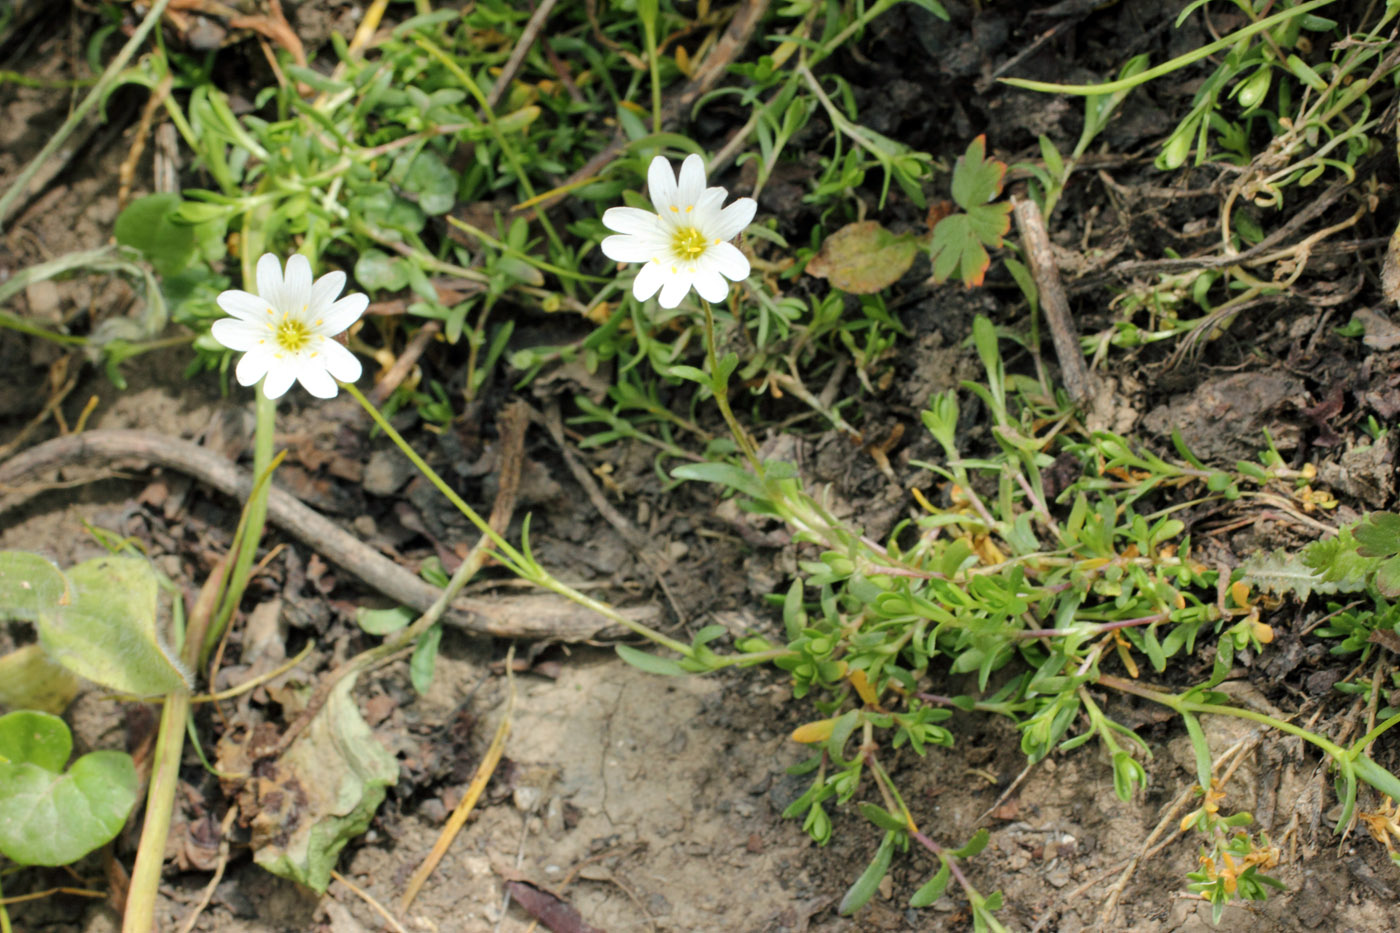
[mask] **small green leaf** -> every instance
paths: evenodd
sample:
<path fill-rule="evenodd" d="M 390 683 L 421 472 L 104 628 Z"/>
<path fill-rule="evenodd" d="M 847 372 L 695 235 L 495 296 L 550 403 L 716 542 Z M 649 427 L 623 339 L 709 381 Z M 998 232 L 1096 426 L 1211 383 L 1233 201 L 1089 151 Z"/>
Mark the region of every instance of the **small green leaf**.
<path fill-rule="evenodd" d="M 680 676 L 685 674 L 686 670 L 675 660 L 655 656 L 624 644 L 617 644 L 615 648 L 616 653 L 625 662 L 647 673 L 664 676 Z"/>
<path fill-rule="evenodd" d="M 121 212 L 114 225 L 114 235 L 118 242 L 140 251 L 162 277 L 177 274 L 188 266 L 195 254 L 197 243 L 190 227 L 176 222 L 175 216 L 182 203 L 181 196 L 171 193 L 149 195 L 134 201 Z"/>
<path fill-rule="evenodd" d="M 1356 526 L 1351 533 L 1359 545 L 1357 553 L 1364 557 L 1384 557 L 1400 553 L 1400 516 L 1394 513 L 1376 512 L 1368 515 L 1363 523 Z"/>
<path fill-rule="evenodd" d="M 964 860 L 979 854 L 988 844 L 990 837 L 988 830 L 984 828 L 978 830 L 971 839 L 960 848 L 950 853 L 953 858 Z"/>
<path fill-rule="evenodd" d="M 872 861 L 857 880 L 844 895 L 839 907 L 839 913 L 843 916 L 850 916 L 867 903 L 877 890 L 880 883 L 887 873 L 892 859 L 894 832 L 887 832 Z"/>
<path fill-rule="evenodd" d="M 410 662 L 410 678 L 415 691 L 421 695 L 426 694 L 432 682 L 443 630 L 440 624 L 434 626 L 421 636 L 416 643 Z"/>
<path fill-rule="evenodd" d="M 939 871 L 928 881 L 917 890 L 910 900 L 910 906 L 914 908 L 920 908 L 928 906 L 937 901 L 943 894 L 951 878 L 950 864 L 946 861 L 941 864 Z"/>
<path fill-rule="evenodd" d="M 399 606 L 385 609 L 368 609 L 361 607 L 356 610 L 356 623 L 368 634 L 384 636 L 404 628 L 418 616 L 418 611 L 409 607 Z"/>
<path fill-rule="evenodd" d="M 67 762 L 72 750 L 71 735 L 67 726 L 61 718 L 50 714 L 26 710 L 13 712 L 0 717 L 0 760 L 15 764 L 30 763 L 52 772 L 61 772 Z"/>
<path fill-rule="evenodd" d="M 879 806 L 868 802 L 862 802 L 858 804 L 858 809 L 865 818 L 879 828 L 891 831 L 907 831 L 909 827 L 904 820 Z"/>
<path fill-rule="evenodd" d="M 0 756 L 8 760 L 0 762 L 0 852 L 18 864 L 54 866 L 69 864 L 111 840 L 120 831 L 137 799 L 137 775 L 130 755 L 115 751 L 96 751 L 79 758 L 66 773 L 61 772 L 71 750 L 71 734 L 61 719 L 48 714 L 25 711 L 0 716 Z"/>

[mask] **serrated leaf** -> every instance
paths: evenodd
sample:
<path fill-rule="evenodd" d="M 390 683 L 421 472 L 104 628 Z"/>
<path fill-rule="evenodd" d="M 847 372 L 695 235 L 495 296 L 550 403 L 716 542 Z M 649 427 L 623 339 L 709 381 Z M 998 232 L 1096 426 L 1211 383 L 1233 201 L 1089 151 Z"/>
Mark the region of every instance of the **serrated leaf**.
<path fill-rule="evenodd" d="M 0 718 L 0 779 L 0 853 L 19 864 L 54 866 L 69 864 L 111 840 L 120 831 L 137 799 L 137 775 L 130 755 L 115 751 L 96 751 L 79 758 L 67 772 L 61 771 L 71 750 L 71 734 L 61 719 L 48 714 L 22 710 Z"/>
<path fill-rule="evenodd" d="M 1375 582 L 1382 595 L 1393 599 L 1400 595 L 1400 557 L 1393 557 L 1381 563 L 1377 571 Z"/>
<path fill-rule="evenodd" d="M 1358 554 L 1363 557 L 1386 557 L 1400 553 L 1400 515 L 1384 512 L 1370 513 L 1364 521 L 1352 529 L 1352 534 L 1358 545 Z"/>
<path fill-rule="evenodd" d="M 986 249 L 1000 247 L 1010 227 L 1011 204 L 990 202 L 1000 195 L 1007 166 L 998 160 L 985 158 L 985 136 L 979 136 L 970 143 L 964 155 L 959 157 L 953 171 L 952 196 L 964 212 L 943 217 L 935 226 L 930 246 L 935 281 L 946 281 L 955 271 L 967 287 L 981 285 L 990 260 Z"/>
<path fill-rule="evenodd" d="M 951 185 L 951 193 L 955 202 L 965 210 L 970 211 L 993 200 L 1000 195 L 1007 166 L 998 160 L 985 158 L 985 133 L 975 138 L 955 163 Z"/>
<path fill-rule="evenodd" d="M 1310 568 L 1325 582 L 1337 584 L 1340 591 L 1353 592 L 1363 588 L 1379 564 L 1378 558 L 1360 556 L 1358 549 L 1358 544 L 1350 529 L 1342 527 L 1334 537 L 1313 542 L 1302 549 L 1301 556 L 1303 563 Z"/>
<path fill-rule="evenodd" d="M 833 287 L 852 294 L 873 294 L 895 283 L 907 272 L 917 254 L 917 243 L 911 234 L 896 235 L 874 220 L 846 225 L 824 240 L 818 253 L 807 263 L 806 272 L 815 277 L 828 279 Z"/>
<path fill-rule="evenodd" d="M 67 575 L 74 593 L 70 604 L 41 611 L 36 620 L 40 643 L 49 656 L 75 673 L 115 691 L 140 696 L 155 696 L 188 686 L 189 679 L 172 651 L 166 646 L 157 628 L 157 581 L 153 570 L 145 559 L 109 556 L 87 561 L 70 569 Z"/>
<path fill-rule="evenodd" d="M 1270 553 L 1256 553 L 1247 558 L 1241 566 L 1241 580 L 1265 593 L 1276 595 L 1291 595 L 1304 602 L 1314 593 L 1332 594 L 1344 590 L 1340 583 L 1327 581 L 1304 562 L 1301 555 L 1280 549 Z M 1364 588 L 1364 583 L 1355 583 L 1344 591 L 1354 591 Z"/>

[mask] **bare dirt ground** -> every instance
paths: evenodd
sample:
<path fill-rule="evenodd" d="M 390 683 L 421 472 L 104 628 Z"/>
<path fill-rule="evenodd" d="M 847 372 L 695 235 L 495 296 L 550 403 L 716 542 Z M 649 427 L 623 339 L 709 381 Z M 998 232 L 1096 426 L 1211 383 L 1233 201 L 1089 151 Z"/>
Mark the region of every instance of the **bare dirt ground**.
<path fill-rule="evenodd" d="M 969 931 L 971 918 L 953 897 L 919 913 L 901 906 L 932 869 L 919 854 L 900 861 L 875 901 L 852 919 L 838 918 L 835 906 L 876 845 L 876 832 L 852 814 L 841 815 L 837 842 L 821 850 L 780 813 L 802 790 L 784 771 L 804 756 L 786 737 L 799 715 L 778 672 L 753 670 L 679 681 L 640 674 L 601 646 L 551 646 L 518 675 L 505 761 L 473 818 L 403 922 L 408 930 L 472 933 L 537 929 L 526 913 L 503 898 L 503 881 L 523 877 L 556 891 L 600 931 Z M 1185 873 L 1196 867 L 1196 842 L 1176 832 L 1195 773 L 1180 725 L 1129 706 L 1110 710 L 1151 742 L 1150 790 L 1128 804 L 1114 797 L 1109 769 L 1090 746 L 1026 769 L 1012 727 L 959 713 L 956 747 L 898 759 L 899 777 L 931 833 L 956 842 L 986 824 L 992 842 L 970 867 L 977 887 L 1006 893 L 1001 920 L 1014 930 L 1191 933 L 1211 929 L 1209 907 L 1183 894 Z M 627 493 L 622 506 L 660 542 L 667 559 L 659 576 L 634 556 L 572 483 L 550 439 L 536 427 L 528 437 L 539 553 L 561 576 L 654 603 L 678 633 L 720 619 L 776 630 L 762 596 L 780 586 L 797 558 L 792 545 L 754 549 L 711 517 L 715 504 L 706 490 L 660 491 L 646 453 L 623 446 L 588 456 Z M 507 705 L 503 644 L 450 631 L 430 693 L 415 696 L 403 661 L 362 678 L 356 693 L 362 711 L 405 770 L 368 834 L 345 850 L 338 867 L 344 879 L 390 905 L 451 812 Z M 1381 849 L 1364 836 L 1334 837 L 1332 784 L 1314 756 L 1283 737 L 1212 724 L 1212 752 L 1237 760 L 1229 807 L 1251 811 L 1287 855 L 1276 874 L 1290 889 L 1263 904 L 1228 909 L 1220 930 L 1378 932 L 1395 929 L 1397 876 Z M 85 525 L 134 536 L 182 586 L 196 589 L 237 518 L 237 504 L 178 475 L 136 466 L 39 478 L 53 487 L 0 512 L 0 548 L 36 548 L 63 564 L 101 552 Z M 251 424 L 245 395 L 222 397 L 215 377 L 184 378 L 187 356 L 170 349 L 126 365 L 130 386 L 120 392 L 94 367 L 10 331 L 0 331 L 0 444 L 10 441 L 50 398 L 70 428 L 94 397 L 87 428 L 138 427 L 208 444 L 214 424 L 229 455 L 245 454 Z M 1284 405 L 1275 394 L 1232 421 L 1229 436 L 1205 431 L 1196 452 L 1227 460 L 1265 424 L 1294 451 L 1317 430 L 1301 411 L 1319 402 L 1335 373 L 1362 367 L 1383 384 L 1398 360 L 1377 350 L 1359 362 L 1323 345 L 1310 359 L 1300 350 L 1323 327 L 1306 307 L 1284 306 L 1258 318 L 1213 359 L 1183 374 L 1130 359 L 1116 371 L 1128 423 L 1190 401 L 1200 385 L 1219 385 L 1247 355 L 1259 370 L 1290 374 Z M 388 497 L 366 493 L 352 478 L 379 449 L 362 430 L 327 425 L 326 413 L 292 403 L 281 425 L 293 452 L 278 481 L 346 526 L 366 527 L 414 560 L 470 541 L 407 488 Z M 138 101 L 118 95 L 105 128 L 95 125 L 3 234 L 0 277 L 61 253 L 106 243 L 116 211 L 115 178 Z M 342 880 L 321 899 L 252 865 L 234 837 L 225 872 L 193 929 L 221 933 L 321 930 L 348 933 L 389 928 Z M 867 416 L 912 427 L 929 392 L 976 373 L 969 353 L 957 349 L 973 312 L 998 310 L 997 295 L 917 285 L 908 294 L 900 385 Z M 364 590 L 295 544 L 272 562 L 246 606 L 282 599 L 291 647 L 316 641 L 307 676 L 364 646 L 350 618 Z M 177 930 L 199 903 L 217 857 L 220 792 L 190 753 L 163 894 L 161 930 Z M 1256 659 L 1231 679 L 1237 701 L 1286 716 L 1306 706 L 1316 729 L 1345 721 L 1350 704 L 1306 695 L 1309 673 L 1329 670 L 1325 652 L 1293 635 L 1307 621 L 1300 611 L 1279 620 L 1278 660 Z M 814 482 L 830 482 L 876 533 L 904 508 L 870 464 L 850 465 L 833 437 L 798 441 Z M 10 86 L 0 89 L 0 184 L 28 159 L 69 106 L 66 92 Z M 1010 115 L 990 143 L 1016 149 L 1065 115 L 1053 103 L 1010 94 L 950 104 L 950 152 L 993 112 Z M 29 291 L 11 310 L 43 321 L 69 320 L 91 309 L 124 314 L 133 296 L 121 282 L 83 278 Z M 120 928 L 111 904 L 61 895 L 11 907 L 17 930 L 99 933 Z M 125 709 L 88 692 L 71 712 L 80 747 L 135 745 L 151 731 L 151 710 Z M 27 73 L 60 78 L 87 21 L 76 11 L 18 51 Z M 1132 209 L 1089 187 L 1061 239 L 1074 246 L 1092 213 L 1104 229 L 1136 230 Z M 5 883 L 7 896 L 76 882 L 65 872 L 28 871 Z M 1262 523 L 1216 545 L 1235 555 L 1283 541 Z M 1101 17 L 1094 41 L 1129 29 L 1147 4 L 1127 3 Z M 872 31 L 868 54 L 907 52 L 900 19 Z M 872 63 L 844 63 L 864 96 L 889 87 Z M 95 856 L 76 866 L 81 886 L 102 888 L 111 860 Z M 1156 132 L 1151 113 L 1128 111 L 1121 134 Z M 762 208 L 800 210 L 775 183 Z M 469 479 L 463 494 L 489 506 L 487 480 Z M 0 649 L 30 637 L 17 625 L 0 628 Z M 1176 201 L 1163 224 L 1189 217 L 1190 204 Z M 27 443 L 57 434 L 60 423 L 49 418 Z M 134 833 L 114 846 L 129 865 Z M 893 113 L 892 128 L 927 118 Z M 1190 420 L 1199 406 L 1157 420 Z M 334 470 L 332 453 L 353 466 Z"/>

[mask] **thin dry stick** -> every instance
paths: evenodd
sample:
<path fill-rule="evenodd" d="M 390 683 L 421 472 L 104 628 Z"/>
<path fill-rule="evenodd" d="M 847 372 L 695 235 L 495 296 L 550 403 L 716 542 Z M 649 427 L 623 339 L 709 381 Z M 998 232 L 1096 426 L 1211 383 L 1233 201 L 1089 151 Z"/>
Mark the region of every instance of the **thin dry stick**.
<path fill-rule="evenodd" d="M 355 885 L 338 872 L 332 869 L 330 876 L 343 885 L 360 898 L 373 910 L 377 913 L 398 933 L 408 933 L 405 929 L 393 915 L 366 891 Z"/>
<path fill-rule="evenodd" d="M 495 107 L 516 75 L 527 53 L 534 43 L 557 0 L 543 0 L 530 17 L 517 42 L 486 98 L 486 107 L 494 112 Z"/>
<path fill-rule="evenodd" d="M 440 321 L 430 320 L 421 326 L 392 364 L 367 395 L 371 403 L 381 408 L 385 401 L 398 387 L 410 373 L 435 335 L 441 331 Z"/>
<path fill-rule="evenodd" d="M 1062 380 L 1070 397 L 1077 405 L 1084 406 L 1093 399 L 1094 390 L 1055 261 L 1039 207 L 1032 199 L 1015 201 L 1014 216 L 1039 294 L 1039 299 L 1062 371 Z"/>
<path fill-rule="evenodd" d="M 514 644 L 508 650 L 505 666 L 508 690 L 507 704 L 487 752 L 472 779 L 461 802 L 457 806 L 427 857 L 410 879 L 400 903 L 400 911 L 407 911 L 423 886 L 436 868 L 466 821 L 502 757 L 506 740 L 509 733 L 516 696 L 513 674 Z"/>
<path fill-rule="evenodd" d="M 239 812 L 236 804 L 229 808 L 221 822 L 220 828 L 221 834 L 220 838 L 218 858 L 213 875 L 203 891 L 200 899 L 191 910 L 181 928 L 180 933 L 191 933 L 198 920 L 211 901 L 213 895 L 225 872 L 230 852 L 229 837 L 233 822 Z"/>
<path fill-rule="evenodd" d="M 34 493 L 28 485 L 36 475 L 58 467 L 84 462 L 102 465 L 118 461 L 135 461 L 179 470 L 236 499 L 245 499 L 252 484 L 251 476 L 224 458 L 196 444 L 150 431 L 104 430 L 50 440 L 0 464 L 0 492 L 13 494 L 0 502 L 0 514 Z M 271 522 L 378 591 L 420 611 L 427 611 L 436 601 L 441 591 L 383 556 L 276 485 L 269 493 L 268 517 Z M 621 630 L 585 609 L 551 593 L 533 593 L 525 596 L 484 599 L 458 595 L 444 616 L 444 620 L 467 631 L 504 638 L 582 642 L 613 639 L 623 634 Z M 656 617 L 655 607 L 641 606 L 621 610 L 642 622 Z"/>

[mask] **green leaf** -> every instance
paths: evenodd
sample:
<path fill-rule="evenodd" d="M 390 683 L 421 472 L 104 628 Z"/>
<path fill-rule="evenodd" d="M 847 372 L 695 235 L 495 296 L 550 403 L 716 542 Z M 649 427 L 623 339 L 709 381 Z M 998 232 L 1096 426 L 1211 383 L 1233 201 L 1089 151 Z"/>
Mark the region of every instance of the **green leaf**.
<path fill-rule="evenodd" d="M 0 716 L 0 754 L 9 760 L 0 763 L 0 853 L 19 864 L 53 866 L 69 864 L 116 837 L 137 799 L 138 780 L 130 755 L 115 751 L 96 751 L 79 758 L 65 774 L 61 771 L 71 749 L 71 735 L 62 720 L 48 714 L 23 711 Z"/>
<path fill-rule="evenodd" d="M 951 878 L 950 864 L 944 861 L 935 875 L 917 890 L 910 900 L 910 906 L 914 908 L 920 908 L 928 906 L 937 901 L 944 893 Z"/>
<path fill-rule="evenodd" d="M 24 551 L 0 550 L 0 617 L 34 620 L 40 611 L 51 609 L 67 604 L 72 598 L 69 581 L 55 564 L 39 555 Z"/>
<path fill-rule="evenodd" d="M 901 818 L 879 806 L 868 802 L 862 802 L 858 804 L 858 809 L 865 818 L 879 828 L 891 831 L 905 831 L 909 828 L 906 822 Z"/>
<path fill-rule="evenodd" d="M 355 277 L 361 286 L 371 291 L 398 291 L 408 286 L 408 276 L 403 266 L 403 261 L 379 250 L 369 249 L 360 253 L 354 268 Z"/>
<path fill-rule="evenodd" d="M 157 579 L 149 563 L 145 559 L 109 556 L 87 561 L 68 570 L 74 594 L 71 604 L 39 612 L 36 622 L 41 645 L 51 658 L 79 675 L 118 692 L 142 696 L 156 696 L 187 686 L 190 680 L 175 655 L 163 642 L 157 627 Z"/>
<path fill-rule="evenodd" d="M 911 234 L 896 235 L 874 220 L 845 225 L 823 241 L 820 251 L 807 263 L 806 272 L 815 277 L 827 279 L 833 287 L 852 294 L 874 294 L 895 283 L 908 271 L 918 250 L 915 239 Z"/>
<path fill-rule="evenodd" d="M 1386 557 L 1400 553 L 1400 515 L 1392 513 L 1379 512 L 1369 514 L 1364 521 L 1353 529 L 1352 533 L 1359 546 L 1358 553 L 1364 557 Z"/>
<path fill-rule="evenodd" d="M 419 152 L 400 169 L 403 189 L 418 196 L 418 205 L 425 214 L 436 215 L 446 213 L 456 203 L 457 189 L 457 178 L 434 152 L 426 149 Z"/>
<path fill-rule="evenodd" d="M 361 607 L 356 610 L 356 623 L 368 634 L 384 636 L 404 628 L 418 616 L 418 611 L 409 607 L 399 606 L 385 609 L 368 609 Z"/>
<path fill-rule="evenodd" d="M 30 763 L 52 772 L 59 772 L 65 767 L 72 750 L 71 735 L 67 726 L 61 718 L 50 714 L 26 710 L 13 712 L 0 717 L 0 760 L 11 763 Z"/>
<path fill-rule="evenodd" d="M 26 709 L 61 714 L 70 704 L 81 688 L 81 680 L 67 669 L 52 661 L 38 644 L 28 644 L 0 657 L 0 707 L 16 710 Z"/>
<path fill-rule="evenodd" d="M 987 845 L 990 837 L 987 829 L 983 828 L 978 830 L 971 839 L 960 848 L 950 853 L 952 857 L 962 860 L 973 857 L 981 852 Z"/>
<path fill-rule="evenodd" d="M 627 645 L 619 644 L 615 646 L 616 653 L 625 662 L 647 673 L 664 676 L 680 676 L 686 673 L 677 661 L 652 655 Z"/>
<path fill-rule="evenodd" d="M 351 694 L 355 679 L 347 676 L 333 689 L 325 705 L 281 758 L 261 765 L 265 804 L 252 839 L 255 861 L 270 872 L 324 893 L 340 850 L 352 839 L 364 833 L 385 795 L 385 788 L 396 782 L 399 771 L 397 760 L 382 747 L 359 712 Z"/>
<path fill-rule="evenodd" d="M 839 913 L 844 916 L 850 916 L 867 903 L 874 894 L 888 871 L 892 859 L 894 832 L 887 832 L 873 859 L 861 875 L 845 894 L 839 906 Z"/>
<path fill-rule="evenodd" d="M 118 242 L 141 252 L 162 277 L 176 274 L 186 268 L 195 255 L 197 242 L 189 226 L 177 223 L 174 218 L 182 203 L 181 197 L 173 192 L 146 196 L 131 203 L 119 215 L 114 226 L 114 235 Z"/>
<path fill-rule="evenodd" d="M 410 678 L 415 691 L 421 695 L 426 694 L 432 682 L 443 630 L 439 623 L 431 628 L 417 640 L 410 662 Z"/>
<path fill-rule="evenodd" d="M 951 185 L 951 193 L 955 202 L 966 211 L 971 211 L 988 203 L 1000 195 L 1007 166 L 998 160 L 985 158 L 985 134 L 976 137 L 969 145 L 963 156 L 958 157 L 954 167 Z"/>
<path fill-rule="evenodd" d="M 682 480 L 695 480 L 723 485 L 757 499 L 764 497 L 765 491 L 762 483 L 748 471 L 728 463 L 709 462 L 684 464 L 673 469 L 671 474 L 674 478 Z"/>

